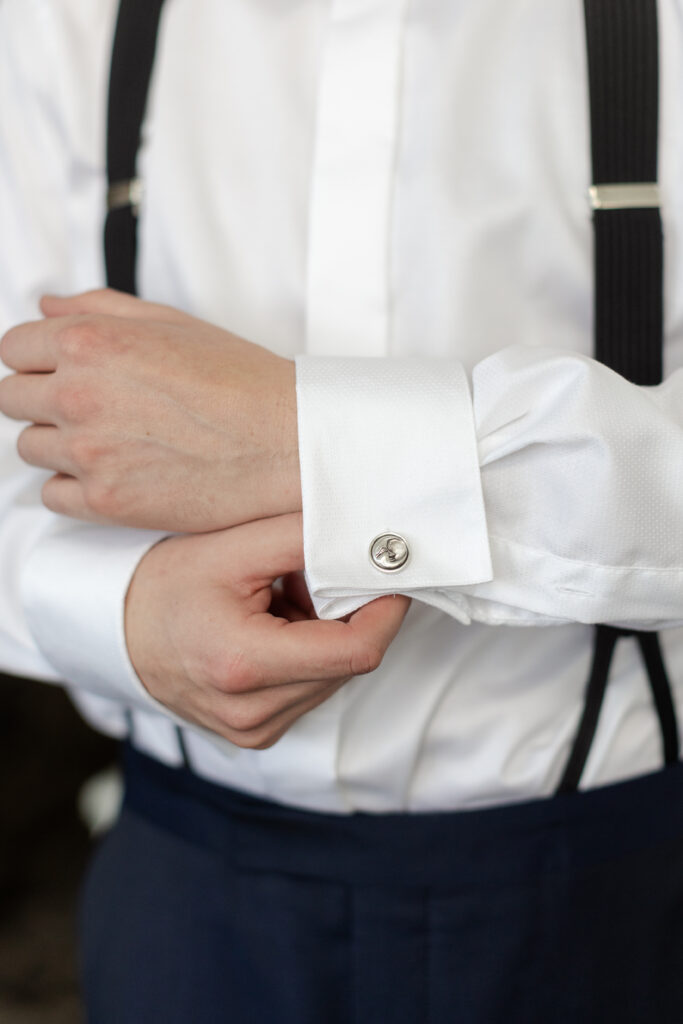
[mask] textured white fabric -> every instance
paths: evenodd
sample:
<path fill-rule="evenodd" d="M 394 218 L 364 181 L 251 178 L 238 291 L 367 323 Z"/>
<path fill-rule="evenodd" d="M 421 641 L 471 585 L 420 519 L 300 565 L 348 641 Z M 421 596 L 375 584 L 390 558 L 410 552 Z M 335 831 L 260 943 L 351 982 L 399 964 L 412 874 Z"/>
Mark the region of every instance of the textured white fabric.
<path fill-rule="evenodd" d="M 636 389 L 592 362 L 590 163 L 582 9 L 574 0 L 298 0 L 172 0 L 164 15 L 139 168 L 148 188 L 140 225 L 142 295 L 189 310 L 300 362 L 298 376 L 308 575 L 324 615 L 350 608 L 398 583 L 371 570 L 366 551 L 376 529 L 410 533 L 413 607 L 379 670 L 353 681 L 299 723 L 271 750 L 246 752 L 188 726 L 185 740 L 195 770 L 208 778 L 283 801 L 337 812 L 469 807 L 549 794 L 558 780 L 580 714 L 594 619 L 668 627 L 661 640 L 683 717 L 682 511 L 683 225 L 683 20 L 678 0 L 661 0 L 661 183 L 666 243 L 666 383 L 657 389 Z M 0 0 L 0 329 L 36 315 L 41 291 L 71 292 L 103 284 L 104 110 L 115 0 Z M 14 452 L 17 424 L 0 423 L 0 661 L 5 669 L 69 684 L 84 714 L 106 732 L 123 736 L 131 708 L 135 743 L 170 764 L 181 760 L 173 717 L 145 695 L 127 660 L 121 633 L 123 599 L 136 560 L 157 535 L 68 525 L 39 506 L 41 474 L 22 465 Z M 661 762 L 661 745 L 637 646 L 621 641 L 584 783 L 590 786 L 650 770 Z"/>
<path fill-rule="evenodd" d="M 20 595 L 38 647 L 47 652 L 51 663 L 62 678 L 101 697 L 114 697 L 145 709 L 152 707 L 152 699 L 138 678 L 127 654 L 124 630 L 124 605 L 121 599 L 140 559 L 161 535 L 141 530 L 114 530 L 87 525 L 69 525 L 61 523 L 42 538 L 25 560 Z M 81 591 L 79 600 L 73 600 L 74 592 Z"/>
<path fill-rule="evenodd" d="M 391 286 L 386 247 L 391 230 L 393 172 L 399 128 L 402 37 L 408 0 L 331 0 L 316 105 L 316 134 L 310 203 L 306 319 L 307 351 L 314 354 L 385 355 L 391 308 L 387 300 Z M 363 306 L 364 316 L 357 317 L 358 304 Z"/>
<path fill-rule="evenodd" d="M 578 354 L 516 346 L 489 357 L 474 368 L 474 418 L 468 391 L 451 361 L 298 358 L 298 399 L 308 585 L 320 617 L 337 618 L 380 594 L 401 592 L 443 609 L 461 621 L 519 625 L 567 622 L 606 623 L 649 629 L 681 624 L 683 615 L 683 369 L 658 387 L 638 388 L 594 360 Z M 412 554 L 405 566 L 388 574 L 377 569 L 368 556 L 372 538 L 389 531 L 405 538 Z M 419 415 L 420 431 L 406 411 Z M 486 531 L 494 558 L 491 570 Z"/>
<path fill-rule="evenodd" d="M 309 588 L 321 617 L 340 617 L 359 602 L 395 590 L 408 593 L 480 582 L 492 578 L 470 396 L 466 378 L 460 363 L 446 360 L 301 357 L 296 362 L 303 505 L 305 514 L 305 551 Z M 404 567 L 392 573 L 380 572 L 369 559 L 372 539 L 384 533 L 399 533 L 409 544 L 410 556 Z M 423 410 L 419 430 L 406 410 Z"/>

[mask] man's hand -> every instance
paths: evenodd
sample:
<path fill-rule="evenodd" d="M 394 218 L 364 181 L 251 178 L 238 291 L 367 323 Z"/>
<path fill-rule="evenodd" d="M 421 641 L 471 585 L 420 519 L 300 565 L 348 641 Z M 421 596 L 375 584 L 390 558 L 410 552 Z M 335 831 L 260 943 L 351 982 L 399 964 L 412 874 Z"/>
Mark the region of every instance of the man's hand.
<path fill-rule="evenodd" d="M 18 450 L 25 462 L 56 472 L 44 485 L 43 500 L 50 509 L 73 517 L 100 522 L 187 532 L 208 531 L 301 509 L 298 457 L 294 363 L 232 334 L 166 306 L 153 304 L 107 289 L 65 299 L 45 298 L 41 305 L 47 319 L 14 327 L 0 342 L 1 359 L 16 373 L 0 381 L 0 411 L 13 418 L 33 422 L 20 435 Z"/>
<path fill-rule="evenodd" d="M 298 718 L 327 699 L 352 676 L 375 670 L 400 627 L 410 602 L 405 596 L 386 596 L 363 607 L 344 621 L 317 621 L 301 576 L 296 572 L 303 567 L 301 516 L 296 514 L 267 519 L 211 534 L 170 538 L 153 547 L 142 560 L 131 583 L 126 604 L 126 636 L 132 663 L 149 693 L 186 720 L 200 724 L 242 747 L 265 748 L 276 742 Z M 274 592 L 273 583 L 284 576 L 283 590 Z"/>

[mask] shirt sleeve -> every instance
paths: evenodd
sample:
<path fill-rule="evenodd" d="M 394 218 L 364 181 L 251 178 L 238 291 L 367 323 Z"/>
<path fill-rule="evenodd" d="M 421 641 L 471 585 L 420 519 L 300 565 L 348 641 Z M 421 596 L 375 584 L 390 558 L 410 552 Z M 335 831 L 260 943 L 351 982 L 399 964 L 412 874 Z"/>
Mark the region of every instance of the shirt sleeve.
<path fill-rule="evenodd" d="M 149 708 L 156 706 L 138 679 L 128 658 L 123 628 L 124 600 L 130 580 L 141 557 L 163 534 L 73 523 L 44 509 L 40 497 L 41 486 L 48 474 L 25 465 L 16 454 L 16 441 L 21 425 L 0 416 L 0 669 L 8 673 L 51 681 L 63 681 L 95 695 Z M 49 33 L 43 4 L 30 0 L 0 3 L 0 265 L 0 335 L 14 324 L 39 317 L 37 299 L 45 291 L 68 292 L 102 285 L 90 276 L 100 268 L 99 245 L 101 170 L 81 161 L 80 154 L 73 155 L 68 126 L 59 114 L 59 77 L 53 74 Z M 92 207 L 93 237 L 82 237 L 73 204 Z"/>
<path fill-rule="evenodd" d="M 483 360 L 473 369 L 471 393 L 460 364 L 447 360 L 344 359 L 303 356 L 297 359 L 297 386 L 307 582 L 318 614 L 326 619 L 344 615 L 381 594 L 401 592 L 440 608 L 462 622 L 516 625 L 602 622 L 631 628 L 656 629 L 683 623 L 683 369 L 657 387 L 637 387 L 598 362 L 577 353 L 513 345 Z M 384 571 L 371 556 L 372 540 L 389 534 L 405 540 L 409 556 L 401 567 Z"/>

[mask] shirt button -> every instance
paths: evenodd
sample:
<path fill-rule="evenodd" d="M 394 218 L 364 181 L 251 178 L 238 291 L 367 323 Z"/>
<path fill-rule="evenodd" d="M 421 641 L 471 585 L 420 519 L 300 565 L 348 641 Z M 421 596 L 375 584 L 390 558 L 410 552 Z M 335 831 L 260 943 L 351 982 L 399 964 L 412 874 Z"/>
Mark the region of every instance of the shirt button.
<path fill-rule="evenodd" d="M 374 566 L 381 571 L 390 572 L 401 569 L 407 562 L 409 555 L 409 548 L 404 538 L 399 535 L 391 533 L 386 533 L 375 537 L 370 546 L 370 557 Z"/>

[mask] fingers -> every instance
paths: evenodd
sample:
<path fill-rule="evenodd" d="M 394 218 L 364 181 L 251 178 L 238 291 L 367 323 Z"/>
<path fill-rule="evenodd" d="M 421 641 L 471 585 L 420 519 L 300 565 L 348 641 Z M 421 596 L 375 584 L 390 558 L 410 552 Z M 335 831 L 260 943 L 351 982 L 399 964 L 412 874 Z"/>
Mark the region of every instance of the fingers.
<path fill-rule="evenodd" d="M 32 373 L 30 374 L 16 374 L 3 378 L 0 382 L 0 410 L 9 418 L 22 421 L 30 421 L 40 424 L 54 424 L 56 420 L 56 411 L 54 407 L 54 375 L 50 373 Z"/>
<path fill-rule="evenodd" d="M 87 521 L 94 521 L 96 517 L 85 500 L 83 488 L 79 480 L 61 473 L 52 477 L 43 485 L 42 492 L 43 503 L 47 508 L 56 513 Z"/>
<path fill-rule="evenodd" d="M 70 297 L 44 296 L 40 303 L 41 309 L 47 319 L 20 324 L 10 329 L 0 341 L 0 358 L 11 369 L 21 372 L 48 372 L 57 369 L 60 356 L 60 340 L 70 325 L 79 325 L 81 316 L 111 316 L 121 318 L 172 323 L 184 323 L 191 319 L 188 315 L 165 305 L 145 302 L 133 296 L 107 289 L 103 289 Z"/>
<path fill-rule="evenodd" d="M 267 692 L 266 702 L 261 706 L 249 695 L 229 698 L 218 712 L 211 715 L 211 727 L 237 746 L 253 749 L 264 749 L 273 745 L 303 716 L 333 696 L 348 680 L 343 678 L 325 684 L 317 683 L 298 684 L 299 686 L 283 687 L 280 692 L 289 690 L 293 694 L 297 691 L 301 694 L 298 698 L 275 703 L 271 694 Z"/>
<path fill-rule="evenodd" d="M 348 622 L 312 620 L 284 623 L 266 615 L 254 615 L 252 621 L 255 632 L 251 646 L 254 653 L 254 670 L 262 686 L 301 680 L 331 679 L 337 677 L 364 674 L 375 670 L 379 665 L 387 649 L 399 630 L 409 606 L 410 600 L 400 595 L 380 598 L 353 614 Z"/>
<path fill-rule="evenodd" d="M 301 513 L 292 513 L 245 524 L 236 528 L 239 532 L 239 548 L 236 554 L 237 561 L 235 567 L 237 575 L 242 579 L 252 581 L 255 586 L 269 586 L 276 578 L 303 569 L 304 565 L 302 523 Z"/>
<path fill-rule="evenodd" d="M 272 616 L 282 618 L 290 622 L 300 621 L 304 621 L 311 617 L 296 604 L 288 600 L 281 589 L 277 589 L 273 586 L 273 594 L 268 612 Z"/>
<path fill-rule="evenodd" d="M 119 317 L 179 323 L 189 319 L 188 315 L 169 306 L 144 301 L 137 297 L 111 289 L 100 289 L 69 296 L 44 295 L 40 302 L 40 308 L 44 315 L 49 318 L 88 314 L 110 315 Z"/>
<path fill-rule="evenodd" d="M 271 725 L 281 720 L 282 716 L 299 709 L 306 709 L 323 700 L 332 687 L 336 688 L 346 680 L 342 679 L 333 680 L 298 682 L 274 688 L 266 688 L 249 693 L 239 694 L 220 694 L 219 701 L 223 706 L 220 714 L 226 724 L 235 730 L 246 731 Z"/>
<path fill-rule="evenodd" d="M 326 687 L 318 689 L 308 700 L 304 701 L 273 718 L 265 726 L 247 733 L 240 733 L 231 741 L 240 746 L 255 749 L 265 749 L 272 746 L 298 721 L 311 711 L 330 699 L 349 679 L 340 679 Z"/>
<path fill-rule="evenodd" d="M 16 371 L 42 373 L 53 371 L 58 367 L 59 351 L 57 338 L 62 321 L 40 321 L 28 322 L 11 328 L 0 341 L 0 358 L 10 368 Z"/>
<path fill-rule="evenodd" d="M 293 604 L 300 608 L 305 613 L 308 618 L 316 617 L 313 603 L 308 590 L 303 573 L 298 572 L 296 573 L 288 573 L 283 579 L 282 583 L 284 596 Z"/>
<path fill-rule="evenodd" d="M 78 467 L 68 456 L 62 433 L 55 426 L 37 426 L 33 425 L 24 429 L 19 436 L 17 446 L 19 454 L 24 461 L 30 465 L 52 470 L 57 473 L 74 476 L 78 475 Z"/>
<path fill-rule="evenodd" d="M 262 681 L 239 692 L 244 681 L 234 678 L 217 695 L 214 689 L 200 714 L 193 717 L 241 748 L 264 749 L 273 745 L 302 717 L 327 700 L 348 681 L 353 673 L 333 677 L 287 682 L 283 680 L 282 661 L 278 662 L 277 685 L 269 686 Z M 366 629 L 379 630 L 380 644 L 388 643 L 400 627 L 410 602 L 405 598 L 387 597 L 372 603 L 376 606 L 364 616 L 359 635 Z M 352 628 L 351 623 L 295 622 L 280 630 L 280 634 L 299 626 L 327 627 Z M 302 650 L 298 654 L 297 665 L 302 666 Z M 329 659 L 325 663 L 329 669 Z"/>
<path fill-rule="evenodd" d="M 385 651 L 396 636 L 404 620 L 412 601 L 404 595 L 397 594 L 384 596 L 365 605 L 352 614 L 348 624 L 360 640 L 374 637 Z"/>
<path fill-rule="evenodd" d="M 266 610 L 271 601 L 252 614 L 249 621 L 252 632 L 249 647 L 254 653 L 254 662 L 244 687 L 276 685 L 301 680 L 318 680 L 367 673 L 378 667 L 386 650 L 398 631 L 409 606 L 409 599 L 399 596 L 389 596 L 372 602 L 352 615 L 347 622 L 308 619 L 303 621 L 285 622 L 268 614 Z M 302 592 L 303 578 L 298 582 L 287 577 L 303 568 L 302 516 L 299 512 L 245 524 L 228 533 L 232 541 L 239 539 L 233 548 L 233 570 L 238 580 L 250 582 L 257 593 L 268 591 L 274 580 L 281 576 L 285 576 L 286 598 L 293 604 L 301 597 L 310 615 L 313 603 Z"/>

